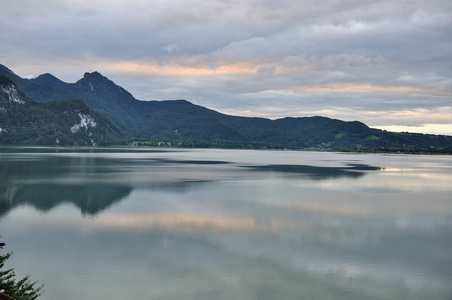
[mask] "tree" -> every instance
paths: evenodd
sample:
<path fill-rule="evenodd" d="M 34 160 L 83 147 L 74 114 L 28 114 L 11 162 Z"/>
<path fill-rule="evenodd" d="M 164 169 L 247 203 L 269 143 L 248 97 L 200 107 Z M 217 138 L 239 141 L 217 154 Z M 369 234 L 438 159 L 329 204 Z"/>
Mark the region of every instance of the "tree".
<path fill-rule="evenodd" d="M 36 287 L 37 282 L 31 282 L 29 274 L 22 279 L 17 281 L 16 281 L 14 269 L 8 269 L 4 270 L 5 261 L 9 259 L 12 253 L 7 253 L 0 256 L 0 293 L 3 293 L 11 297 L 16 300 L 34 300 L 40 296 L 43 292 L 43 286 Z M 2 250 L 5 244 L 0 242 L 0 250 Z"/>

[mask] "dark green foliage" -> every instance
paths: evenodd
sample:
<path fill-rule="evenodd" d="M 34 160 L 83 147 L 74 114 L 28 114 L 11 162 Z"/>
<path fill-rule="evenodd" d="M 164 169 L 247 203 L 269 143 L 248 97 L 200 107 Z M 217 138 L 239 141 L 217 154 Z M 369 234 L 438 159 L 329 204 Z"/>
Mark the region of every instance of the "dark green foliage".
<path fill-rule="evenodd" d="M 91 145 L 96 144 L 100 145 L 120 142 L 122 138 L 122 134 L 119 129 L 106 118 L 87 106 L 82 100 L 68 100 L 57 102 L 38 103 L 31 100 L 19 91 L 17 94 L 22 103 L 18 103 L 10 100 L 8 93 L 3 93 L 0 89 L 0 144 L 29 144 L 52 145 Z M 86 126 L 79 129 L 75 133 L 71 131 L 71 127 L 81 122 L 82 116 L 88 116 L 94 120 L 97 126 Z M 12 89 L 17 89 L 16 85 L 8 78 L 0 76 L 0 87 Z"/>
<path fill-rule="evenodd" d="M 6 260 L 8 260 L 13 253 L 7 253 L 0 256 L 0 291 L 8 295 L 16 300 L 33 300 L 37 298 L 42 295 L 43 291 L 43 286 L 36 287 L 37 282 L 32 282 L 28 275 L 21 279 L 17 280 L 13 269 L 4 269 Z M 0 251 L 3 249 L 0 245 Z"/>

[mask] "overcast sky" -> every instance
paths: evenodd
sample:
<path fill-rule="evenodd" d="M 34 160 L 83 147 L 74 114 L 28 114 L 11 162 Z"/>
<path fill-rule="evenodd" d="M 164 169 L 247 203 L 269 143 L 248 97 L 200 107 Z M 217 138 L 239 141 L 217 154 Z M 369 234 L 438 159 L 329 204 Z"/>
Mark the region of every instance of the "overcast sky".
<path fill-rule="evenodd" d="M 74 82 L 83 77 L 84 72 L 98 71 L 142 100 L 186 99 L 194 103 L 228 114 L 274 118 L 320 115 L 345 120 L 359 120 L 370 126 L 396 131 L 426 132 L 452 135 L 452 1 L 447 0 L 253 0 L 47 0 L 0 0 L 0 62 L 22 77 L 35 77 L 43 73 L 50 73 L 67 82 Z"/>

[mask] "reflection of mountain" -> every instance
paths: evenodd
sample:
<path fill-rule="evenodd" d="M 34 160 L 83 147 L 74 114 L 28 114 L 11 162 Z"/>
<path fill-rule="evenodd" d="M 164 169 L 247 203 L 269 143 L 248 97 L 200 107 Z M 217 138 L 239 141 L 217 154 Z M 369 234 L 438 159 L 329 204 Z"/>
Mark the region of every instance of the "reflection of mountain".
<path fill-rule="evenodd" d="M 19 160 L 8 160 L 0 161 L 0 215 L 4 215 L 13 208 L 20 205 L 29 204 L 41 210 L 46 211 L 64 202 L 69 202 L 80 208 L 83 214 L 96 214 L 105 209 L 114 203 L 119 201 L 130 193 L 132 188 L 124 184 L 120 185 L 94 183 L 90 184 L 74 182 L 64 183 L 56 183 L 55 181 L 66 177 L 70 174 L 77 174 L 78 177 L 83 178 L 98 174 L 103 170 L 103 160 L 80 158 L 65 158 L 67 157 L 36 159 L 31 155 L 30 157 L 24 157 Z"/>
<path fill-rule="evenodd" d="M 249 166 L 249 168 L 255 171 L 274 172 L 297 174 L 302 175 L 314 180 L 335 178 L 344 177 L 354 178 L 358 178 L 366 174 L 363 171 L 381 170 L 382 168 L 363 164 L 347 164 L 347 166 L 339 167 L 312 166 L 308 165 L 276 165 L 269 165 Z"/>
<path fill-rule="evenodd" d="M 4 215 L 14 207 L 25 204 L 29 204 L 43 211 L 47 211 L 60 204 L 65 202 L 69 202 L 80 208 L 81 212 L 84 214 L 94 215 L 105 209 L 114 203 L 119 201 L 130 193 L 132 188 L 127 186 L 105 185 L 83 185 L 79 186 L 75 185 L 44 184 L 15 186 L 11 187 L 0 184 L 0 215 Z"/>
<path fill-rule="evenodd" d="M 2 204 L 0 208 L 0 215 L 5 213 L 13 207 L 23 204 L 28 204 L 32 205 L 38 209 L 45 211 L 49 210 L 63 202 L 69 202 L 79 207 L 83 214 L 94 215 L 105 209 L 114 203 L 119 201 L 131 192 L 131 187 L 126 186 L 104 185 L 81 185 L 83 186 L 71 185 L 44 184 L 46 185 L 28 185 L 12 188 L 14 189 L 7 188 L 7 192 L 0 195 L 0 200 Z M 6 199 L 5 195 L 11 197 Z"/>
<path fill-rule="evenodd" d="M 221 161 L 174 160 L 162 159 L 132 159 L 128 158 L 114 159 L 100 157 L 78 156 L 55 155 L 51 153 L 47 154 L 22 152 L 10 157 L 4 157 L 0 162 L 0 216 L 4 215 L 15 207 L 22 205 L 31 205 L 40 210 L 47 211 L 63 203 L 71 203 L 80 209 L 83 214 L 95 215 L 129 195 L 133 189 L 132 185 L 155 190 L 161 189 L 179 192 L 184 192 L 194 184 L 212 181 L 202 178 L 190 178 L 189 174 L 182 178 L 175 178 L 171 176 L 165 176 L 160 173 L 162 166 L 178 164 L 195 165 L 218 164 L 225 164 Z M 147 170 L 149 174 L 160 174 L 153 177 L 137 176 L 142 170 Z M 133 177 L 133 181 L 128 177 L 127 173 Z"/>

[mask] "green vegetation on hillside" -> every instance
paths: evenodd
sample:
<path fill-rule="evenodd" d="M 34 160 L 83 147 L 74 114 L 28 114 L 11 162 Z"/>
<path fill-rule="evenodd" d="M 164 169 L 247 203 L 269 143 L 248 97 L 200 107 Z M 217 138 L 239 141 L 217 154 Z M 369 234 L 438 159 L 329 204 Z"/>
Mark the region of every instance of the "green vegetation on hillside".
<path fill-rule="evenodd" d="M 18 91 L 17 97 L 23 102 L 19 103 L 9 100 L 11 96 L 2 90 L 7 88 L 15 90 L 17 87 L 6 77 L 0 76 L 0 85 L 3 89 L 0 90 L 0 144 L 28 144 L 51 145 L 105 145 L 120 142 L 123 137 L 119 129 L 106 118 L 90 108 L 81 100 L 69 100 L 57 102 L 38 103 L 31 100 Z M 96 126 L 83 126 L 75 132 L 70 129 L 79 124 L 86 115 L 93 119 L 92 125 Z"/>
<path fill-rule="evenodd" d="M 84 77 L 75 83 L 65 83 L 47 73 L 31 80 L 23 79 L 0 66 L 0 73 L 14 80 L 19 87 L 24 87 L 27 95 L 56 108 L 60 102 L 69 99 L 82 99 L 91 110 L 90 114 L 98 113 L 95 120 L 104 118 L 105 122 L 111 121 L 115 125 L 107 125 L 108 131 L 99 137 L 101 144 L 119 144 L 125 142 L 131 145 L 185 147 L 248 148 L 259 149 L 274 148 L 330 150 L 347 149 L 358 151 L 448 152 L 452 147 L 452 136 L 431 135 L 408 133 L 395 133 L 371 128 L 358 121 L 349 122 L 317 116 L 296 118 L 271 119 L 229 116 L 183 100 L 159 101 L 139 101 L 128 92 L 97 72 L 85 73 Z M 53 110 L 44 105 L 37 106 L 30 110 L 16 126 L 23 126 L 22 133 L 8 139 L 9 143 L 49 143 L 57 138 L 65 143 L 82 145 L 87 143 L 87 136 L 79 133 L 81 139 L 76 139 L 59 127 L 61 115 L 61 109 L 51 123 L 41 109 Z M 125 139 L 119 138 L 122 133 Z M 26 134 L 30 130 L 34 134 Z"/>

